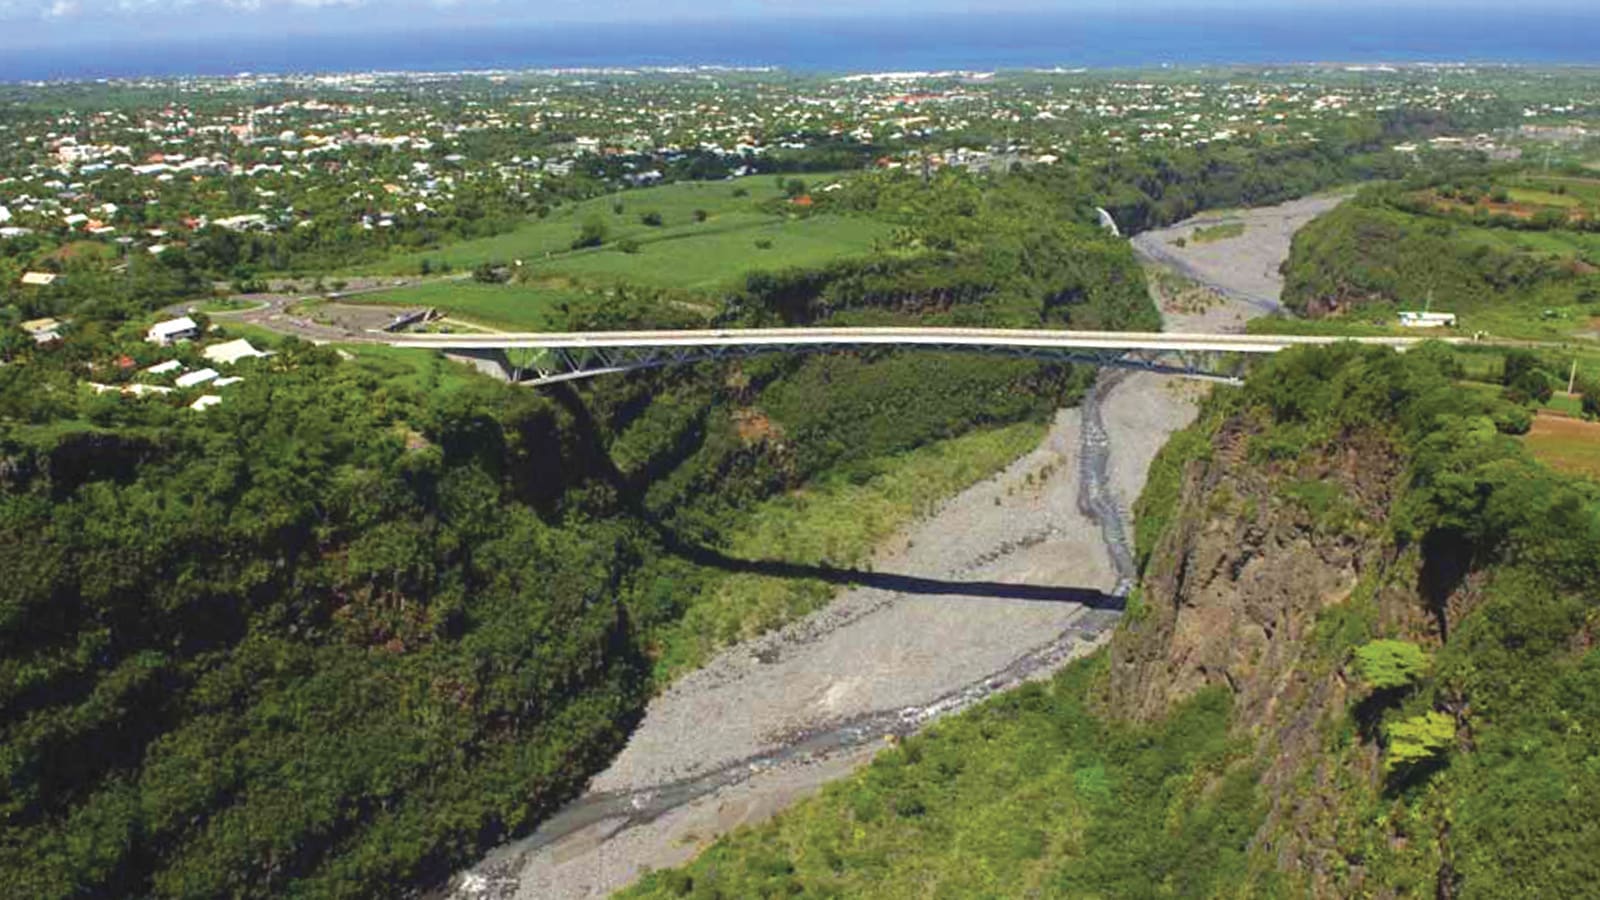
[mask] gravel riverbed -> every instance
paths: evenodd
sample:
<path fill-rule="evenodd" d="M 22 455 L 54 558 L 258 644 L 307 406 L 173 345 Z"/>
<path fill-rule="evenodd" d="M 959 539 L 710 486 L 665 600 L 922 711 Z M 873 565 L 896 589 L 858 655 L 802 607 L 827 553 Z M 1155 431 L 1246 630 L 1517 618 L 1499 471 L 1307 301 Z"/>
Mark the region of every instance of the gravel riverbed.
<path fill-rule="evenodd" d="M 508 843 L 453 879 L 442 893 L 451 898 L 584 898 L 606 896 L 652 869 L 679 865 L 732 828 L 762 820 L 868 761 L 888 736 L 902 734 L 1023 680 L 1045 676 L 1069 660 L 1103 644 L 1115 623 L 1119 576 L 1099 525 L 1080 511 L 1081 411 L 1060 410 L 1040 446 L 996 476 L 967 490 L 878 550 L 872 571 L 913 577 L 904 590 L 865 586 L 842 591 L 827 607 L 774 633 L 730 648 L 656 697 L 625 749 L 591 784 L 589 792 L 530 836 Z M 1167 314 L 1168 331 L 1235 330 L 1277 298 L 1276 270 L 1295 228 L 1338 201 L 1315 198 L 1242 214 L 1250 224 L 1239 238 L 1176 249 L 1170 242 L 1194 229 L 1193 221 L 1137 237 L 1136 249 L 1216 289 L 1226 299 L 1198 314 Z M 1098 419 L 1110 451 L 1105 487 L 1126 521 L 1152 459 L 1171 433 L 1192 421 L 1203 385 L 1146 373 L 1114 377 L 1102 394 Z"/>

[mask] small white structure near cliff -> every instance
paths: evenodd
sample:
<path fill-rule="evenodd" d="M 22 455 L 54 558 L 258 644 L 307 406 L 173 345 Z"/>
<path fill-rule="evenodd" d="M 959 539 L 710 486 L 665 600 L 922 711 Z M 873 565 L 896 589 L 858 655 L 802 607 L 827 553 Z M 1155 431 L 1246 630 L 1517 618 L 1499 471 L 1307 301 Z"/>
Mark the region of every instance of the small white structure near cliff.
<path fill-rule="evenodd" d="M 1458 323 L 1455 313 L 1442 313 L 1407 311 L 1398 311 L 1399 323 L 1402 327 L 1419 328 L 1453 327 Z"/>

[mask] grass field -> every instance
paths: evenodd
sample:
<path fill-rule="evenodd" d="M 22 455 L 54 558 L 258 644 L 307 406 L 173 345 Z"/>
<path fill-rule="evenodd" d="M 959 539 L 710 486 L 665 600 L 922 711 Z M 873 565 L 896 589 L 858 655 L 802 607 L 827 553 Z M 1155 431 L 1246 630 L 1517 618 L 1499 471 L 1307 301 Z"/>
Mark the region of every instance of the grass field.
<path fill-rule="evenodd" d="M 539 285 L 511 284 L 504 285 L 484 284 L 465 279 L 429 282 L 389 291 L 347 297 L 343 302 L 436 308 L 447 315 L 493 328 L 508 330 L 548 330 L 554 327 L 558 305 L 575 297 L 575 292 Z"/>
<path fill-rule="evenodd" d="M 1531 429 L 1524 439 L 1526 446 L 1535 457 L 1559 471 L 1600 479 L 1600 423 L 1587 422 L 1566 417 L 1540 414 L 1536 416 Z"/>
<path fill-rule="evenodd" d="M 1567 194 L 1561 194 L 1548 190 L 1526 187 L 1510 187 L 1507 192 L 1511 201 L 1515 203 L 1569 209 L 1581 205 L 1582 201 L 1577 198 Z"/>
<path fill-rule="evenodd" d="M 752 176 L 741 179 L 711 182 L 680 182 L 662 186 L 624 191 L 558 207 L 543 219 L 531 218 L 521 227 L 505 234 L 457 242 L 437 249 L 401 255 L 360 270 L 386 274 L 417 274 L 424 259 L 437 270 L 443 264 L 460 271 L 488 261 L 510 262 L 519 259 L 529 262 L 551 255 L 570 252 L 573 240 L 586 220 L 598 220 L 606 226 L 608 244 L 630 239 L 640 242 L 718 231 L 740 230 L 772 223 L 777 217 L 761 207 L 783 194 L 775 176 Z M 824 185 L 845 177 L 847 173 L 821 173 L 802 177 L 808 184 Z M 660 226 L 645 225 L 640 219 L 646 211 L 660 214 Z M 706 212 L 705 221 L 695 221 L 696 209 Z"/>
<path fill-rule="evenodd" d="M 832 216 L 817 216 L 796 220 L 767 219 L 739 228 L 662 234 L 649 241 L 640 241 L 636 252 L 625 252 L 612 244 L 595 249 L 558 255 L 527 263 L 535 275 L 557 275 L 594 282 L 619 282 L 702 291 L 735 286 L 748 271 L 812 266 L 871 252 L 876 241 L 889 235 L 890 226 L 873 220 Z"/>
<path fill-rule="evenodd" d="M 890 232 L 887 225 L 869 220 L 828 215 L 792 220 L 768 218 L 746 228 L 664 236 L 627 252 L 610 245 L 531 262 L 520 270 L 526 280 L 510 284 L 486 284 L 458 278 L 431 281 L 394 290 L 349 296 L 342 302 L 436 308 L 452 317 L 498 329 L 544 330 L 554 327 L 559 306 L 581 295 L 583 286 L 600 287 L 622 283 L 701 293 L 737 288 L 744 276 L 753 271 L 812 266 L 872 252 L 875 243 Z"/>

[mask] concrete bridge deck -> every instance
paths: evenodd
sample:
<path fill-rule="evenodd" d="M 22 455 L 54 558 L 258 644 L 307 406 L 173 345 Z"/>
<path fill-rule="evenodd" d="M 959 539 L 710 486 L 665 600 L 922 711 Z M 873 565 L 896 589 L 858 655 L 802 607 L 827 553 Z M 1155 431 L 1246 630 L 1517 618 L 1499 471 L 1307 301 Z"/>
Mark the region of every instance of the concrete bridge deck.
<path fill-rule="evenodd" d="M 374 338 L 390 346 L 435 349 L 469 361 L 507 380 L 537 385 L 668 365 L 773 353 L 818 352 L 897 347 L 964 352 L 980 352 L 1061 362 L 1108 366 L 1234 382 L 1240 356 L 1272 354 L 1296 346 L 1333 344 L 1346 341 L 1405 349 L 1427 339 L 1400 337 L 1341 337 L 921 327 L 878 327 L 874 328 L 790 328 L 541 333 L 445 334 L 384 334 Z"/>

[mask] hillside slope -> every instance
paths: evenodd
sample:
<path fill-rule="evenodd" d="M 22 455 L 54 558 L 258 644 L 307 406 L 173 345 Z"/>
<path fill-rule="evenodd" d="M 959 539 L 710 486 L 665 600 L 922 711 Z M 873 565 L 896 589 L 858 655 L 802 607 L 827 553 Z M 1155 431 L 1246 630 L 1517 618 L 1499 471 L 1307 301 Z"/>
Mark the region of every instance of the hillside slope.
<path fill-rule="evenodd" d="M 885 753 L 864 773 L 768 825 L 721 842 L 684 870 L 658 874 L 638 888 L 638 895 L 750 895 L 777 890 L 886 896 L 1044 893 L 1113 896 L 1580 896 L 1596 882 L 1600 831 L 1586 809 L 1600 782 L 1600 653 L 1592 650 L 1600 570 L 1600 492 L 1540 468 L 1495 427 L 1498 401 L 1463 398 L 1440 372 L 1440 355 L 1333 348 L 1284 355 L 1257 373 L 1243 390 L 1217 395 L 1198 423 L 1158 457 L 1137 514 L 1147 565 L 1140 591 L 1109 651 L 1040 688 L 1013 692 Z"/>

